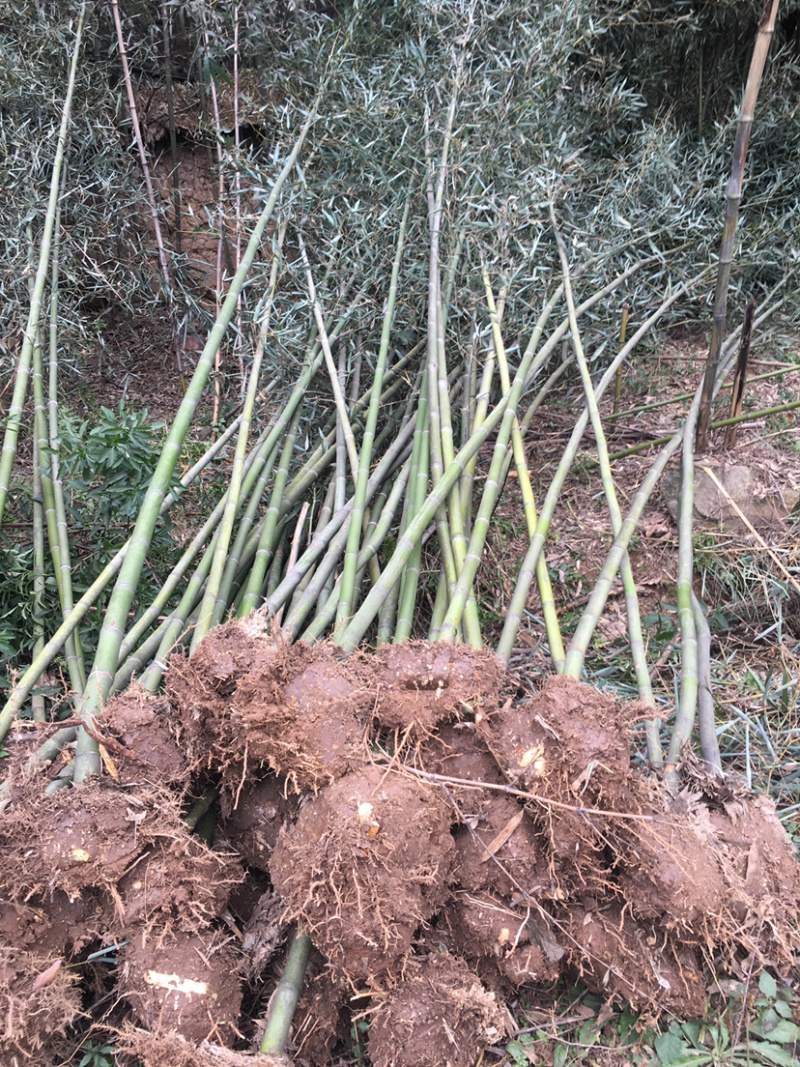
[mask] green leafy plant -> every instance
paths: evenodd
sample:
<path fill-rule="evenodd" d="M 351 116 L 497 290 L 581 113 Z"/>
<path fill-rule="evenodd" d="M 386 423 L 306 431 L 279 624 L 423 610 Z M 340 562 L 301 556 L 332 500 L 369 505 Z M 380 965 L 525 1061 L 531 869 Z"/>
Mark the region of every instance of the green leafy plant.
<path fill-rule="evenodd" d="M 82 1057 L 78 1062 L 77 1067 L 113 1067 L 116 1051 L 114 1046 L 93 1041 L 86 1041 L 81 1047 L 79 1051 L 83 1053 Z"/>
<path fill-rule="evenodd" d="M 797 1056 L 800 1045 L 800 1029 L 792 1020 L 791 993 L 786 987 L 779 987 L 772 974 L 763 971 L 758 982 L 759 995 L 748 1002 L 744 985 L 737 983 L 732 989 L 726 1011 L 720 1012 L 714 1022 L 673 1022 L 667 1031 L 655 1038 L 654 1045 L 659 1064 L 665 1067 L 715 1067 L 722 1064 L 732 1067 L 750 1067 L 757 1064 L 766 1067 L 791 1067 L 798 1062 Z M 748 1018 L 742 1020 L 742 1013 L 747 1013 Z"/>
<path fill-rule="evenodd" d="M 112 526 L 131 526 L 134 522 L 160 453 L 160 436 L 165 424 L 150 421 L 147 409 L 128 409 L 122 399 L 116 411 L 102 407 L 96 424 L 67 415 L 63 418 L 61 432 L 64 480 L 69 494 L 71 517 L 78 528 L 98 530 Z"/>

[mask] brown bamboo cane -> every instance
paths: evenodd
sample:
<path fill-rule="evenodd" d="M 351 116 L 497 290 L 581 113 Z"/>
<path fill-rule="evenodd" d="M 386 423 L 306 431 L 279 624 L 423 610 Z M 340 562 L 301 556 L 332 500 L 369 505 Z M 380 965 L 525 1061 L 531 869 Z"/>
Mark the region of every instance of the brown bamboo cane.
<path fill-rule="evenodd" d="M 772 38 L 780 0 L 764 0 L 746 86 L 739 115 L 727 196 L 724 228 L 718 266 L 711 340 L 706 363 L 694 451 L 701 452 L 706 449 L 714 383 L 716 379 L 722 343 L 724 339 L 727 310 L 727 295 L 732 265 L 734 241 L 738 218 L 747 153 L 757 100 L 766 60 Z"/>

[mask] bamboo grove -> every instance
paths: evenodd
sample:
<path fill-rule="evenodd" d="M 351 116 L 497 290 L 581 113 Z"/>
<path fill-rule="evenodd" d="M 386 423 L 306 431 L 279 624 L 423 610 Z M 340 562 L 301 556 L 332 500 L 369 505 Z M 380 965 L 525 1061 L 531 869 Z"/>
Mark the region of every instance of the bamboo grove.
<path fill-rule="evenodd" d="M 372 27 L 374 60 L 364 50 L 366 15 L 310 31 L 290 62 L 298 63 L 297 92 L 274 98 L 270 148 L 258 155 L 223 134 L 218 105 L 211 107 L 220 169 L 234 192 L 237 252 L 193 370 L 176 366 L 186 385 L 130 536 L 79 596 L 73 587 L 68 517 L 59 462 L 63 287 L 62 214 L 69 202 L 73 93 L 82 62 L 85 4 L 71 27 L 72 58 L 50 170 L 49 197 L 26 236 L 31 269 L 27 320 L 15 367 L 0 465 L 0 522 L 13 501 L 13 472 L 22 440 L 32 442 L 35 570 L 54 575 L 62 620 L 53 633 L 39 633 L 30 664 L 21 666 L 0 716 L 0 741 L 20 716 L 48 721 L 41 680 L 57 664 L 63 671 L 68 721 L 37 753 L 41 761 L 77 738 L 76 756 L 58 788 L 102 772 L 95 729 L 107 699 L 137 678 L 149 692 L 157 692 L 174 648 L 194 648 L 221 620 L 253 614 L 287 641 L 332 639 L 344 652 L 419 636 L 482 647 L 485 639 L 476 582 L 500 494 L 520 493 L 528 538 L 495 652 L 508 665 L 535 582 L 542 608 L 541 624 L 552 668 L 580 679 L 612 583 L 619 573 L 624 586 L 630 649 L 639 697 L 653 713 L 646 729 L 648 759 L 674 783 L 679 753 L 695 727 L 705 614 L 692 591 L 692 469 L 700 386 L 683 424 L 664 443 L 626 512 L 618 497 L 599 405 L 621 366 L 654 346 L 660 330 L 705 301 L 714 283 L 712 256 L 699 255 L 672 202 L 647 208 L 634 227 L 621 218 L 633 194 L 607 183 L 582 201 L 574 191 L 587 164 L 551 126 L 563 90 L 540 64 L 547 26 L 535 29 L 511 6 L 489 16 L 456 4 L 425 8 L 402 42 L 404 63 L 378 63 L 378 53 L 398 56 L 397 26 Z M 683 483 L 677 568 L 682 662 L 678 715 L 665 735 L 650 683 L 647 649 L 628 552 L 642 512 L 669 460 L 682 456 Z M 601 488 L 615 540 L 574 633 L 562 634 L 547 564 L 548 536 L 559 497 L 590 426 L 595 438 Z M 151 601 L 139 597 L 154 532 L 202 474 L 227 456 L 227 487 L 181 548 Z M 579 384 L 580 403 L 563 457 L 542 500 L 535 499 L 528 465 L 540 407 L 565 380 Z M 125 30 L 112 3 L 132 133 L 146 181 L 162 313 L 175 320 L 181 297 L 180 275 L 157 225 L 171 205 L 155 202 L 125 49 Z M 210 380 L 218 389 L 220 356 L 234 337 L 242 368 L 239 411 L 225 426 L 215 414 L 215 440 L 191 466 L 184 451 Z M 764 328 L 793 286 L 791 271 L 762 272 L 753 329 Z M 722 386 L 736 356 L 738 329 L 721 338 L 709 374 L 712 394 Z M 698 718 L 703 755 L 713 769 L 720 767 L 713 715 Z M 99 602 L 104 608 L 96 648 L 86 648 L 81 625 Z M 625 302 L 634 307 L 625 344 L 611 343 Z M 220 217 L 231 228 L 234 212 L 220 180 Z M 538 92 L 548 115 L 531 113 Z"/>

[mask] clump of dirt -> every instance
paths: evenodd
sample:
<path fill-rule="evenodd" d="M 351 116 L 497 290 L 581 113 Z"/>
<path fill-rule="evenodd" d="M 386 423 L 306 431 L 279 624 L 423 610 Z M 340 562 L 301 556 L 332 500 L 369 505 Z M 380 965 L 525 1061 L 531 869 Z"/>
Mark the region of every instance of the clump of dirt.
<path fill-rule="evenodd" d="M 375 692 L 374 715 L 383 730 L 407 731 L 423 736 L 439 724 L 479 713 L 489 714 L 495 709 L 497 696 L 503 684 L 504 672 L 499 661 L 492 653 L 444 644 L 432 644 L 417 641 L 381 647 L 373 656 L 361 658 L 370 686 Z"/>
<path fill-rule="evenodd" d="M 528 701 L 514 706 L 509 700 L 500 711 L 480 718 L 481 732 L 508 781 L 532 792 L 544 791 L 551 797 L 569 796 L 604 807 L 612 806 L 630 773 L 629 722 L 623 708 L 610 696 L 563 675 L 549 677 L 543 688 Z"/>
<path fill-rule="evenodd" d="M 245 778 L 241 787 L 232 798 L 229 794 L 224 794 L 222 800 L 222 828 L 225 838 L 247 864 L 264 871 L 268 871 L 268 862 L 282 827 L 291 823 L 296 816 L 299 805 L 298 798 L 285 795 L 286 781 L 272 774 L 260 779 Z"/>
<path fill-rule="evenodd" d="M 455 895 L 446 910 L 446 920 L 456 945 L 460 945 L 467 959 L 474 963 L 487 963 L 481 970 L 485 973 L 492 970 L 490 962 L 511 989 L 516 989 L 527 982 L 550 982 L 558 978 L 564 950 L 557 944 L 549 930 L 549 920 L 538 915 L 509 908 L 495 894 L 459 892 Z"/>
<path fill-rule="evenodd" d="M 121 950 L 121 968 L 120 989 L 141 1022 L 151 1030 L 176 1032 L 198 1046 L 208 1038 L 225 1045 L 231 1044 L 236 1033 L 242 998 L 238 961 L 228 939 L 215 931 L 202 933 L 175 933 L 156 938 L 140 933 Z"/>
<path fill-rule="evenodd" d="M 163 698 L 155 697 L 134 683 L 128 690 L 111 699 L 104 712 L 103 728 L 115 738 L 121 747 L 113 753 L 121 783 L 148 783 L 173 789 L 181 795 L 185 792 L 189 778 L 188 764 L 183 751 L 176 742 Z"/>
<path fill-rule="evenodd" d="M 30 954 L 19 948 L 0 946 L 0 1017 L 2 1024 L 0 1031 L 0 1052 L 3 1064 L 13 1067 L 28 1067 L 32 1063 L 52 1063 L 52 1054 L 48 1054 L 47 1049 L 54 1035 L 62 1035 L 79 1014 L 81 1006 L 80 995 L 75 978 L 56 961 L 39 954 Z"/>
<path fill-rule="evenodd" d="M 618 838 L 624 841 L 619 850 L 623 872 L 619 881 L 624 895 L 639 918 L 658 919 L 667 924 L 682 924 L 689 928 L 703 921 L 705 916 L 719 916 L 728 895 L 720 857 L 714 845 L 706 809 L 698 808 L 693 817 L 665 813 L 653 816 L 650 821 L 632 820 L 625 822 L 617 828 Z"/>
<path fill-rule="evenodd" d="M 118 927 L 123 932 L 133 927 L 149 929 L 156 925 L 188 931 L 200 930 L 225 910 L 232 888 L 244 880 L 244 872 L 234 855 L 213 851 L 183 829 L 168 841 L 161 841 L 144 852 L 118 882 Z"/>
<path fill-rule="evenodd" d="M 249 770 L 267 767 L 286 778 L 289 790 L 299 793 L 318 788 L 360 765 L 364 723 L 371 701 L 351 669 L 339 662 L 333 646 L 325 643 L 312 647 L 300 642 L 290 647 L 280 640 L 255 632 L 252 622 L 237 620 L 215 630 L 202 642 L 189 661 L 183 656 L 172 657 L 166 691 L 182 726 L 193 763 L 222 771 L 225 787 L 233 793 Z"/>
<path fill-rule="evenodd" d="M 34 805 L 16 804 L 6 813 L 0 826 L 0 845 L 5 852 L 0 882 L 12 898 L 57 889 L 63 890 L 70 899 L 76 899 L 87 888 L 115 885 L 146 843 L 163 828 L 159 794 L 124 792 L 102 785 L 94 785 L 78 790 L 64 789 L 51 796 L 38 796 Z"/>
<path fill-rule="evenodd" d="M 368 1042 L 368 1053 L 373 1067 L 469 1067 L 488 1045 L 498 1043 L 505 1031 L 503 1011 L 495 996 L 484 989 L 465 963 L 448 955 L 432 955 L 409 962 L 404 976 L 396 988 L 384 999 L 371 1019 Z"/>
<path fill-rule="evenodd" d="M 192 767 L 224 768 L 231 760 L 230 708 L 239 680 L 257 663 L 266 661 L 269 665 L 280 653 L 272 640 L 264 634 L 260 616 L 256 614 L 245 620 L 235 620 L 218 627 L 198 647 L 190 659 L 179 649 L 171 658 L 166 678 L 166 694 L 180 727 L 182 744 Z"/>
<path fill-rule="evenodd" d="M 166 1031 L 152 1032 L 140 1030 L 126 1030 L 121 1037 L 118 1046 L 119 1050 L 135 1057 L 142 1067 L 291 1067 L 291 1063 L 285 1058 L 261 1054 L 255 1057 L 244 1053 L 234 1051 L 205 1041 L 198 1047 L 177 1033 Z"/>
<path fill-rule="evenodd" d="M 260 660 L 240 681 L 233 701 L 232 726 L 239 752 L 258 765 L 266 764 L 276 773 L 283 776 L 291 790 L 298 793 L 315 790 L 343 775 L 363 762 L 362 743 L 366 713 L 371 706 L 371 695 L 361 686 L 350 668 L 337 660 L 333 645 L 326 643 L 311 647 L 301 642 L 274 655 L 271 661 Z"/>
<path fill-rule="evenodd" d="M 454 856 L 450 812 L 439 791 L 401 775 L 370 767 L 335 782 L 302 808 L 294 826 L 282 832 L 269 864 L 275 887 L 287 903 L 287 917 L 301 921 L 338 975 L 357 981 L 391 978 L 410 953 L 415 929 L 434 914 L 445 900 Z"/>
<path fill-rule="evenodd" d="M 670 1011 L 686 1019 L 702 1017 L 705 1006 L 705 983 L 698 963 L 697 949 L 691 941 L 665 937 L 663 929 L 651 924 L 637 921 L 619 905 L 585 900 L 568 908 L 566 930 L 567 958 L 589 989 L 605 997 L 616 996 L 635 1007 Z"/>
<path fill-rule="evenodd" d="M 469 816 L 464 826 L 457 829 L 454 834 L 457 856 L 454 876 L 459 885 L 472 892 L 491 887 L 505 897 L 531 895 L 538 899 L 551 897 L 553 893 L 552 881 L 544 853 L 537 839 L 537 830 L 531 818 L 522 806 L 511 797 L 487 793 L 480 808 Z"/>
<path fill-rule="evenodd" d="M 26 949 L 40 955 L 55 958 L 77 954 L 87 945 L 98 940 L 106 934 L 113 921 L 114 903 L 111 897 L 99 890 L 88 889 L 72 901 L 63 891 L 55 890 L 47 894 L 32 896 L 24 904 L 0 899 L 0 943 Z"/>

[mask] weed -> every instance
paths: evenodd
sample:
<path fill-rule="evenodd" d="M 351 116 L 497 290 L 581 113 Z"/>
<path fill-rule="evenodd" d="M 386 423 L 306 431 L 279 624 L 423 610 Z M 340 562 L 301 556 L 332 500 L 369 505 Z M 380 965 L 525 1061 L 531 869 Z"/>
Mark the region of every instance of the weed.
<path fill-rule="evenodd" d="M 77 1067 L 113 1067 L 115 1060 L 116 1049 L 111 1045 L 93 1041 L 86 1041 L 78 1051 L 83 1053 L 83 1057 L 77 1062 Z"/>

